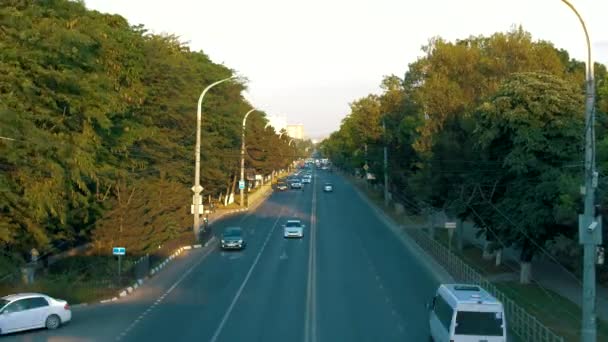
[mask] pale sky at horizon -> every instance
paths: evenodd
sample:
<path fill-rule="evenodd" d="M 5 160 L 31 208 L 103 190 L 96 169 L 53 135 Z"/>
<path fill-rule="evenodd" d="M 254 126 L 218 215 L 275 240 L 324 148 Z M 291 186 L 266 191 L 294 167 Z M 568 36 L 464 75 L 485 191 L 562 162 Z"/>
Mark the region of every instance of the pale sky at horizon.
<path fill-rule="evenodd" d="M 194 50 L 202 50 L 216 63 L 224 64 L 249 79 L 247 97 L 252 105 L 272 115 L 285 116 L 290 124 L 303 123 L 307 134 L 314 138 L 327 135 L 338 128 L 341 120 L 349 111 L 349 103 L 370 93 L 380 93 L 379 85 L 384 75 L 394 74 L 402 78 L 409 64 L 422 55 L 421 47 L 436 35 L 450 40 L 507 31 L 514 25 L 521 25 L 536 39 L 551 41 L 556 47 L 565 49 L 577 60 L 586 60 L 586 49 L 582 28 L 573 12 L 559 0 L 432 0 L 418 1 L 396 0 L 312 0 L 302 1 L 280 0 L 85 0 L 87 7 L 102 12 L 120 14 L 133 25 L 142 24 L 153 33 L 170 33 L 178 36 Z M 591 38 L 594 60 L 608 65 L 608 0 L 570 0 L 584 18 Z"/>

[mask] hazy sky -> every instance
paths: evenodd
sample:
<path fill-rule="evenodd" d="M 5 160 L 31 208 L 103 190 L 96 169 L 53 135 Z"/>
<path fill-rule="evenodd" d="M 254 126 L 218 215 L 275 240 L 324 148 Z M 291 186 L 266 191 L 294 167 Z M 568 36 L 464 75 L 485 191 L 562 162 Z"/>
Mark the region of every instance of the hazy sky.
<path fill-rule="evenodd" d="M 249 90 L 245 95 L 253 105 L 272 115 L 286 116 L 289 123 L 303 123 L 308 134 L 313 137 L 323 136 L 337 129 L 341 120 L 349 111 L 348 103 L 370 93 L 378 93 L 382 75 L 395 74 L 402 77 L 408 65 L 422 55 L 420 48 L 433 36 L 440 36 L 449 40 L 509 30 L 514 25 L 521 25 L 537 39 L 549 40 L 581 61 L 587 57 L 582 28 L 573 12 L 559 0 L 299 0 L 84 0 L 89 8 L 122 15 L 132 24 L 143 24 L 152 32 L 177 34 L 195 50 L 203 50 L 215 63 L 222 63 L 250 79 Z M 585 20 L 591 37 L 595 61 L 608 64 L 608 0 L 571 0 Z"/>

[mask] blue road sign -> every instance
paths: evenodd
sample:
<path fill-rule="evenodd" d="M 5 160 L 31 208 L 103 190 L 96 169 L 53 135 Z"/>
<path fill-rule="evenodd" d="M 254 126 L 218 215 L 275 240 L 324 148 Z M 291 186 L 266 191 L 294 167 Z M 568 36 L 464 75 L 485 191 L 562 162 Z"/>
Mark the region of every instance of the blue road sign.
<path fill-rule="evenodd" d="M 123 247 L 113 247 L 113 255 L 125 255 L 126 253 L 126 249 Z"/>

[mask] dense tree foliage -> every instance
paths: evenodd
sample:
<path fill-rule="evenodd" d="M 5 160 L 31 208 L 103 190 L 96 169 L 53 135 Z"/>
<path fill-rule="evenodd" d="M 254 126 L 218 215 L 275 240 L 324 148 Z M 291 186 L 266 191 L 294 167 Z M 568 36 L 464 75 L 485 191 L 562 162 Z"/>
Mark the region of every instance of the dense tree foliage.
<path fill-rule="evenodd" d="M 213 62 L 201 51 L 192 51 L 174 36 L 149 34 L 142 26 L 131 26 L 123 17 L 87 10 L 82 2 L 62 0 L 44 1 L 4 0 L 0 9 L 0 136 L 13 138 L 0 140 L 0 248 L 4 255 L 21 257 L 34 246 L 44 252 L 90 238 L 94 229 L 97 236 L 108 236 L 107 240 L 119 242 L 130 228 L 162 240 L 182 231 L 191 219 L 189 214 L 192 192 L 196 122 L 196 102 L 203 88 L 213 82 L 234 74 L 233 70 Z M 228 190 L 238 169 L 242 117 L 251 106 L 241 95 L 245 85 L 233 82 L 219 85 L 206 95 L 203 107 L 201 182 L 205 189 L 203 194 L 216 196 Z M 247 127 L 247 167 L 266 174 L 288 166 L 297 152 L 283 136 L 280 140 L 272 128 L 263 129 L 267 122 L 262 113 L 250 116 Z"/>
<path fill-rule="evenodd" d="M 351 172 L 363 166 L 362 151 L 367 145 L 367 158 L 373 165 L 372 172 L 381 176 L 382 147 L 388 144 L 390 189 L 396 198 L 416 209 L 426 205 L 445 212 L 449 216 L 472 220 L 487 237 L 501 246 L 516 246 L 523 249 L 522 259 L 527 262 L 540 247 L 560 233 L 574 239 L 576 235 L 577 212 L 581 210 L 582 152 L 584 101 L 584 63 L 571 59 L 565 51 L 557 49 L 546 41 L 533 41 L 530 34 L 519 27 L 505 33 L 497 33 L 489 37 L 478 36 L 452 42 L 435 37 L 423 50 L 426 54 L 410 65 L 402 80 L 394 76 L 388 77 L 382 82 L 383 92 L 355 101 L 339 130 L 322 143 L 322 150 L 340 167 Z M 604 65 L 596 65 L 598 133 L 598 164 L 602 174 L 607 172 L 608 141 L 601 132 L 606 132 L 608 105 L 608 79 Z M 608 199 L 601 184 L 599 196 L 604 203 Z M 382 120 L 386 123 L 386 133 L 381 131 Z"/>

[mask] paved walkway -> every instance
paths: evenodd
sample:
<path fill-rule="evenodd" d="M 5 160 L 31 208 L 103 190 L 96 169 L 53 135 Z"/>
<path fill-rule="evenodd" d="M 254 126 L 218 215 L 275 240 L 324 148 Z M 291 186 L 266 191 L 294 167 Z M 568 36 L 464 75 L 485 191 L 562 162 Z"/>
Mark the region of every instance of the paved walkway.
<path fill-rule="evenodd" d="M 553 291 L 581 306 L 582 300 L 582 285 L 580 281 L 561 267 L 551 260 L 533 260 L 532 272 L 533 278 L 544 287 Z M 608 288 L 597 285 L 596 295 L 597 301 L 596 307 L 597 314 L 600 319 L 608 321 Z"/>

